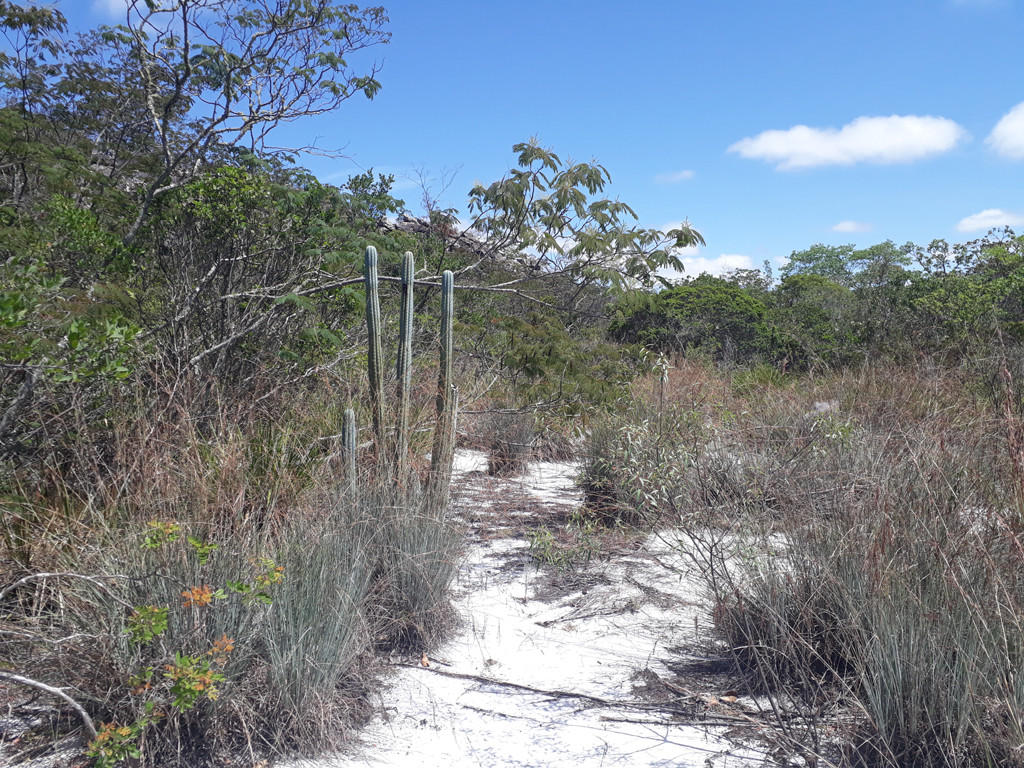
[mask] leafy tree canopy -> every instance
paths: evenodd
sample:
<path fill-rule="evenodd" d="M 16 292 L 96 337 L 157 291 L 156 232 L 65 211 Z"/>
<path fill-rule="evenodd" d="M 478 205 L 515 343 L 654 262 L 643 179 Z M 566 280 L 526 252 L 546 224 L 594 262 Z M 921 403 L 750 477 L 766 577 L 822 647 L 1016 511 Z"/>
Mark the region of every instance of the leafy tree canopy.
<path fill-rule="evenodd" d="M 683 270 L 679 254 L 683 247 L 705 243 L 701 234 L 687 224 L 667 232 L 635 226 L 636 214 L 627 204 L 600 196 L 610 179 L 609 171 L 595 162 L 585 163 L 563 162 L 559 156 L 535 139 L 513 146 L 518 165 L 505 177 L 489 185 L 477 184 L 470 193 L 471 229 L 484 236 L 486 257 L 513 251 L 520 254 L 524 273 L 491 288 L 520 288 L 542 277 L 567 276 L 577 288 L 566 298 L 563 305 L 573 309 L 586 286 L 597 285 L 617 292 L 656 284 L 656 271 L 665 268 Z"/>

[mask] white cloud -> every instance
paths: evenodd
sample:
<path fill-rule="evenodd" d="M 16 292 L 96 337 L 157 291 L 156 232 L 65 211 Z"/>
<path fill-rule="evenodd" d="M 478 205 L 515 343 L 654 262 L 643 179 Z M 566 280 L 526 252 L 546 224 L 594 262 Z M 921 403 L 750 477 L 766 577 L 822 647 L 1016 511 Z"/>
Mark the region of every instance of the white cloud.
<path fill-rule="evenodd" d="M 749 256 L 738 254 L 722 254 L 717 257 L 711 257 L 704 255 L 696 248 L 687 248 L 681 250 L 680 257 L 686 270 L 681 273 L 674 270 L 658 271 L 659 275 L 667 279 L 676 280 L 688 277 L 696 277 L 702 273 L 708 273 L 712 275 L 719 276 L 736 269 L 751 269 L 755 268 L 753 261 Z"/>
<path fill-rule="evenodd" d="M 893 115 L 886 117 L 859 117 L 840 128 L 814 128 L 804 125 L 798 125 L 786 130 L 769 130 L 734 143 L 727 150 L 745 157 L 777 163 L 777 168 L 783 170 L 830 165 L 852 165 L 859 162 L 886 164 L 908 162 L 948 151 L 968 137 L 966 130 L 953 121 L 942 117 Z"/>
<path fill-rule="evenodd" d="M 872 229 L 872 225 L 868 223 L 860 222 L 849 220 L 845 220 L 839 222 L 831 227 L 831 231 L 842 233 L 848 233 L 867 232 Z"/>
<path fill-rule="evenodd" d="M 108 18 L 112 18 L 122 19 L 125 15 L 129 0 L 93 0 L 92 7 L 93 12 L 104 16 Z"/>
<path fill-rule="evenodd" d="M 1020 102 L 1001 118 L 987 138 L 986 143 L 1002 156 L 1017 160 L 1024 159 L 1024 102 Z"/>
<path fill-rule="evenodd" d="M 675 172 L 660 173 L 655 176 L 655 181 L 660 184 L 672 184 L 691 179 L 695 176 L 694 170 L 682 170 Z"/>
<path fill-rule="evenodd" d="M 1024 225 L 1024 215 L 1017 214 L 999 209 L 988 209 L 966 217 L 955 226 L 958 232 L 966 232 L 986 231 L 993 228 L 1007 226 L 1011 227 Z"/>

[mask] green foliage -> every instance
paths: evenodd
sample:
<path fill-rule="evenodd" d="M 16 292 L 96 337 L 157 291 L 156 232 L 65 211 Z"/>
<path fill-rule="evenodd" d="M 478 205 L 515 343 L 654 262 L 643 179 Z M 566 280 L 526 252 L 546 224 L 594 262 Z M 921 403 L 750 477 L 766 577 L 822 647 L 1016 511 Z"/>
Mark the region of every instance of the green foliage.
<path fill-rule="evenodd" d="M 702 236 L 687 224 L 668 232 L 639 228 L 629 223 L 637 218 L 632 208 L 620 201 L 597 197 L 611 179 L 607 169 L 595 163 L 563 162 L 560 157 L 534 139 L 514 145 L 518 163 L 508 176 L 487 186 L 478 183 L 470 193 L 469 208 L 474 218 L 471 227 L 483 235 L 492 252 L 524 251 L 534 272 L 565 274 L 578 284 L 596 283 L 618 291 L 654 284 L 656 271 L 663 268 L 683 269 L 678 253 L 683 247 L 704 243 Z"/>
<path fill-rule="evenodd" d="M 784 280 L 792 275 L 813 274 L 824 277 L 837 284 L 848 287 L 853 286 L 853 270 L 851 262 L 854 251 L 853 245 L 831 246 L 818 243 L 805 250 L 792 252 L 787 263 L 780 271 L 780 278 Z"/>
<path fill-rule="evenodd" d="M 678 347 L 679 323 L 669 314 L 659 293 L 635 292 L 619 297 L 610 308 L 612 317 L 609 327 L 609 336 L 618 341 L 628 343 L 641 344 L 650 349 L 661 351 L 667 351 Z"/>
<path fill-rule="evenodd" d="M 104 284 L 82 283 L 82 264 L 109 257 L 113 249 L 109 235 L 100 229 L 92 214 L 75 210 L 65 198 L 54 198 L 44 204 L 38 218 L 9 218 L 6 225 L 0 224 L 0 232 L 5 238 L 0 248 L 0 356 L 7 361 L 36 367 L 46 371 L 63 370 L 63 375 L 74 381 L 93 376 L 126 377 L 133 348 L 132 341 L 140 328 L 122 315 L 115 288 Z M 76 279 L 72 280 L 58 268 L 62 261 L 73 270 Z"/>
<path fill-rule="evenodd" d="M 223 674 L 212 669 L 210 659 L 177 652 L 173 664 L 168 664 L 163 678 L 170 684 L 169 691 L 173 698 L 172 705 L 182 711 L 192 709 L 199 699 L 203 697 L 214 701 L 218 695 L 217 685 L 226 679 Z"/>
<path fill-rule="evenodd" d="M 375 233 L 379 222 L 388 215 L 400 213 L 404 207 L 404 202 L 391 196 L 391 189 L 394 183 L 394 175 L 377 174 L 375 179 L 372 168 L 364 173 L 351 176 L 343 187 L 341 198 L 344 209 L 344 214 L 348 222 L 359 230 L 361 234 L 370 235 Z"/>
<path fill-rule="evenodd" d="M 139 264 L 138 283 L 149 295 L 142 318 L 163 361 L 177 368 L 184 366 L 212 372 L 225 382 L 251 375 L 253 368 L 269 366 L 292 370 L 310 369 L 336 357 L 347 343 L 343 330 L 357 319 L 361 296 L 351 283 L 358 273 L 358 263 L 349 249 L 366 240 L 358 233 L 359 222 L 348 216 L 341 193 L 304 175 L 295 174 L 279 179 L 266 170 L 222 167 L 166 195 L 153 211 L 153 220 L 143 234 L 152 254 Z"/>
<path fill-rule="evenodd" d="M 559 531 L 553 532 L 545 527 L 528 532 L 530 556 L 539 564 L 552 567 L 563 574 L 587 567 L 593 559 L 601 553 L 602 547 L 600 538 L 603 531 L 598 518 L 585 508 L 578 508 L 573 510 L 564 526 Z"/>
<path fill-rule="evenodd" d="M 1003 229 L 975 242 L 950 246 L 943 241 L 934 241 L 926 248 L 887 241 L 857 251 L 851 246 L 816 246 L 793 254 L 777 285 L 772 285 L 759 270 L 737 273 L 725 280 L 704 275 L 658 293 L 638 293 L 620 298 L 613 305 L 609 334 L 619 341 L 639 343 L 658 351 L 697 349 L 721 359 L 744 363 L 771 362 L 786 368 L 821 370 L 875 357 L 906 360 L 921 352 L 961 355 L 979 343 L 992 343 L 1000 332 L 1011 338 L 1024 337 L 1024 240 Z M 908 269 L 913 259 L 922 267 L 920 271 Z"/>
<path fill-rule="evenodd" d="M 128 677 L 132 697 L 139 699 L 131 725 L 119 726 L 115 722 L 102 724 L 96 736 L 87 746 L 87 754 L 96 760 L 96 765 L 116 765 L 121 759 L 142 757 L 140 745 L 143 738 L 168 711 L 178 716 L 195 708 L 201 700 L 215 701 L 220 693 L 218 686 L 229 680 L 225 670 L 230 655 L 235 649 L 235 640 L 223 634 L 203 651 L 192 653 L 183 650 L 183 646 L 194 645 L 200 624 L 184 630 L 179 615 L 172 625 L 169 606 L 140 605 L 126 618 L 124 630 L 131 642 L 131 660 L 135 668 Z M 168 558 L 164 551 L 178 540 L 182 526 L 176 523 L 150 521 L 139 550 L 156 556 L 155 570 L 138 579 L 141 584 L 151 580 L 172 581 L 174 556 Z M 243 604 L 258 588 L 267 606 L 272 602 L 265 589 L 284 581 L 283 569 L 268 558 L 260 558 L 257 564 L 262 569 L 251 582 L 228 582 L 232 592 L 243 595 Z M 228 596 L 223 590 L 201 585 L 183 590 L 181 609 L 204 609 L 212 605 L 214 600 L 226 600 Z M 197 566 L 207 566 L 217 545 L 203 544 L 197 536 L 185 535 Z M 163 637 L 166 641 L 159 647 L 153 642 Z M 161 676 L 156 676 L 157 666 L 163 669 Z"/>
<path fill-rule="evenodd" d="M 86 290 L 73 287 L 62 275 L 52 272 L 43 254 L 10 252 L 0 245 L 0 360 L 0 450 L 5 454 L 17 445 L 15 452 L 31 456 L 33 448 L 46 444 L 45 421 L 63 410 L 67 398 L 74 397 L 100 412 L 107 404 L 107 397 L 131 374 L 140 353 L 136 339 L 140 329 L 106 300 L 102 285 Z"/>
<path fill-rule="evenodd" d="M 211 553 L 218 549 L 219 545 L 212 543 L 206 543 L 194 536 L 187 536 L 187 541 L 194 551 L 200 565 L 205 565 L 209 560 Z"/>
<path fill-rule="evenodd" d="M 739 369 L 734 372 L 731 377 L 731 386 L 734 391 L 741 394 L 748 393 L 758 390 L 768 390 L 785 388 L 792 381 L 791 377 L 781 371 L 775 365 L 760 364 Z"/>
<path fill-rule="evenodd" d="M 704 274 L 644 299 L 632 298 L 619 303 L 616 308 L 617 317 L 610 327 L 612 337 L 622 341 L 636 342 L 661 351 L 699 350 L 714 357 L 732 362 L 775 358 L 778 342 L 777 335 L 769 319 L 769 309 L 763 300 L 731 281 Z"/>
<path fill-rule="evenodd" d="M 148 530 L 142 542 L 142 547 L 146 549 L 157 549 L 164 544 L 172 542 L 176 540 L 180 534 L 181 526 L 175 523 L 168 522 L 148 521 L 147 526 Z"/>
<path fill-rule="evenodd" d="M 86 755 L 95 761 L 94 768 L 115 768 L 129 758 L 136 759 L 142 757 L 138 744 L 146 728 L 157 719 L 151 716 L 121 727 L 115 723 L 102 724 L 95 739 L 90 742 L 86 750 Z"/>
<path fill-rule="evenodd" d="M 128 620 L 127 625 L 127 631 L 132 641 L 140 645 L 147 644 L 165 632 L 168 626 L 168 607 L 138 606 Z"/>
<path fill-rule="evenodd" d="M 1015 236 L 1011 229 L 995 231 L 976 241 L 951 247 L 943 241 L 933 241 L 927 249 L 917 249 L 915 256 L 922 269 L 922 274 L 914 275 L 907 290 L 908 301 L 915 314 L 914 332 L 918 346 L 933 350 L 949 349 L 961 352 L 981 340 L 989 338 L 1000 329 L 1015 337 L 1024 317 L 1024 238 Z"/>
<path fill-rule="evenodd" d="M 1001 292 L 994 286 L 969 275 L 950 273 L 914 280 L 909 292 L 910 300 L 923 331 L 921 341 L 931 349 L 946 347 L 955 348 L 967 344 L 984 335 L 994 327 L 996 320 L 996 312 Z"/>
<path fill-rule="evenodd" d="M 591 429 L 584 448 L 579 483 L 583 490 L 586 508 L 601 521 L 650 527 L 656 524 L 668 513 L 680 508 L 680 489 L 684 485 L 694 457 L 691 441 L 696 445 L 703 432 L 700 416 L 695 410 L 680 404 L 654 406 L 645 399 L 634 398 L 603 417 Z"/>
<path fill-rule="evenodd" d="M 781 344 L 790 363 L 797 368 L 828 366 L 850 362 L 854 359 L 857 341 L 854 323 L 855 297 L 848 288 L 822 275 L 811 273 L 792 274 L 783 279 L 773 295 L 775 324 L 782 339 Z"/>
<path fill-rule="evenodd" d="M 610 344 L 581 336 L 573 336 L 555 315 L 533 311 L 523 316 L 510 316 L 499 323 L 502 352 L 501 364 L 508 374 L 506 384 L 509 393 L 518 401 L 546 407 L 556 407 L 566 414 L 584 416 L 593 409 L 611 407 L 623 393 L 638 371 L 644 368 L 647 358 L 640 349 Z"/>
<path fill-rule="evenodd" d="M 771 329 L 767 322 L 768 308 L 764 303 L 730 282 L 719 278 L 703 275 L 695 279 L 663 291 L 659 296 L 668 315 L 680 320 L 681 332 L 678 342 L 682 348 L 695 347 L 736 359 L 749 359 L 771 354 L 774 341 Z"/>

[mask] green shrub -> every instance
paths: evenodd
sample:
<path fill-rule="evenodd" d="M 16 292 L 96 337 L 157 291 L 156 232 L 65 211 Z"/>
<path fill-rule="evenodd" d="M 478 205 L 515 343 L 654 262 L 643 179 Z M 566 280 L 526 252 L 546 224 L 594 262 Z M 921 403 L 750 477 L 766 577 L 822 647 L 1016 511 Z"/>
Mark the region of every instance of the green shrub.
<path fill-rule="evenodd" d="M 769 308 L 759 297 L 727 280 L 703 274 L 697 277 L 648 297 L 627 299 L 618 305 L 618 312 L 609 329 L 612 338 L 623 342 L 638 343 L 663 352 L 697 350 L 729 363 L 740 363 L 762 360 L 774 360 L 779 354 L 777 333 L 769 320 Z"/>
<path fill-rule="evenodd" d="M 694 444 L 702 439 L 703 427 L 696 412 L 683 406 L 669 406 L 662 412 L 639 400 L 630 405 L 604 417 L 593 425 L 583 447 L 579 484 L 583 489 L 585 506 L 602 521 L 646 526 L 653 525 L 671 510 L 679 508 L 679 490 L 693 459 Z"/>

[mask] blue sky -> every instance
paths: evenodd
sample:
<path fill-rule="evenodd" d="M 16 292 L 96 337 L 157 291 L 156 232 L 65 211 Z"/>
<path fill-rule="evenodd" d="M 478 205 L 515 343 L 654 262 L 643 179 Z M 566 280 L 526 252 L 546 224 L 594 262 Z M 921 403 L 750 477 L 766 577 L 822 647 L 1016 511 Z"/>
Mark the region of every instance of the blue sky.
<path fill-rule="evenodd" d="M 306 163 L 321 179 L 338 182 L 367 167 L 396 175 L 398 193 L 415 213 L 420 207 L 416 174 L 426 174 L 444 204 L 462 209 L 473 181 L 492 182 L 513 164 L 512 144 L 536 136 L 564 158 L 599 161 L 613 176 L 607 193 L 632 205 L 644 226 L 667 227 L 687 217 L 708 242 L 686 258 L 689 273 L 783 263 L 790 253 L 818 242 L 864 246 L 883 241 L 970 240 L 1001 223 L 1024 231 L 1024 17 L 1019 0 L 779 0 L 647 2 L 488 0 L 438 2 L 386 1 L 392 42 L 352 59 L 352 64 L 381 61 L 383 89 L 373 101 L 349 101 L 334 115 L 289 125 L 279 142 L 344 148 L 349 159 L 307 158 Z M 124 0 L 61 0 L 57 4 L 78 28 L 118 21 Z"/>

